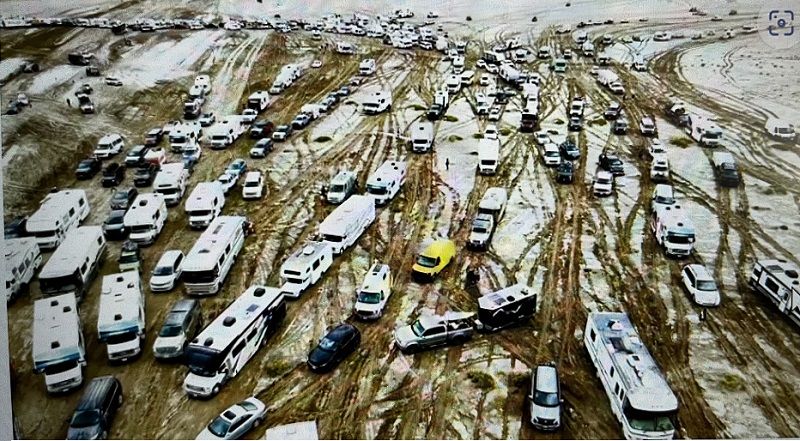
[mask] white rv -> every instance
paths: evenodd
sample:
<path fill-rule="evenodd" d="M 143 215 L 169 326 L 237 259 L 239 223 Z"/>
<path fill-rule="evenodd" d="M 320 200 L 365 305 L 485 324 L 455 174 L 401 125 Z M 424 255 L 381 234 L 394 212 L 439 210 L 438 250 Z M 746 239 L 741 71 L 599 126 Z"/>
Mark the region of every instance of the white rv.
<path fill-rule="evenodd" d="M 222 186 L 217 180 L 212 182 L 202 182 L 197 184 L 188 198 L 185 203 L 185 210 L 188 214 L 189 226 L 193 228 L 206 228 L 216 217 L 220 215 L 225 204 L 225 198 Z"/>
<path fill-rule="evenodd" d="M 392 95 L 390 91 L 385 91 L 381 90 L 369 95 L 363 103 L 363 111 L 365 114 L 372 115 L 391 110 L 392 104 Z"/>
<path fill-rule="evenodd" d="M 368 177 L 366 187 L 367 194 L 375 198 L 375 205 L 380 206 L 386 204 L 396 196 L 402 186 L 405 182 L 407 169 L 405 162 L 389 160 L 385 162 Z"/>
<path fill-rule="evenodd" d="M 191 295 L 210 295 L 218 292 L 235 259 L 243 247 L 245 238 L 244 233 L 246 218 L 239 216 L 217 216 L 200 236 L 184 259 L 182 271 L 182 277 L 187 293 Z"/>
<path fill-rule="evenodd" d="M 586 41 L 582 44 L 581 49 L 583 53 L 585 57 L 593 57 L 595 52 L 595 48 L 594 44 L 590 41 Z"/>
<path fill-rule="evenodd" d="M 280 275 L 283 283 L 281 287 L 281 294 L 287 297 L 295 298 L 299 298 L 303 291 L 315 284 L 330 267 L 333 259 L 331 246 L 325 242 L 309 242 L 300 249 L 291 254 L 282 265 L 280 269 Z"/>
<path fill-rule="evenodd" d="M 42 269 L 38 277 L 41 292 L 46 297 L 67 293 L 71 293 L 80 301 L 98 270 L 106 249 L 106 243 L 101 226 L 83 226 L 70 231 L 62 243 L 48 260 Z"/>
<path fill-rule="evenodd" d="M 212 149 L 223 149 L 232 144 L 247 130 L 248 126 L 241 115 L 229 115 L 209 129 L 207 136 Z"/>
<path fill-rule="evenodd" d="M 37 270 L 42 265 L 42 258 L 40 249 L 34 238 L 28 237 L 21 237 L 23 238 L 4 239 L 5 277 L 5 293 L 7 302 L 17 297 L 25 290 L 32 280 Z"/>
<path fill-rule="evenodd" d="M 326 194 L 326 198 L 329 203 L 335 204 L 339 204 L 345 201 L 355 191 L 357 179 L 355 173 L 351 171 L 340 171 L 329 183 Z"/>
<path fill-rule="evenodd" d="M 141 193 L 136 198 L 124 216 L 124 225 L 130 232 L 129 239 L 141 245 L 148 245 L 154 242 L 162 230 L 166 222 L 168 214 L 166 204 L 163 196 L 158 193 Z"/>
<path fill-rule="evenodd" d="M 248 97 L 247 108 L 249 108 L 260 112 L 268 108 L 271 104 L 271 97 L 267 91 L 258 91 L 253 93 Z"/>
<path fill-rule="evenodd" d="M 167 206 L 177 205 L 180 201 L 184 194 L 188 177 L 188 172 L 182 163 L 167 163 L 162 165 L 153 182 L 153 187 L 156 192 L 162 195 Z"/>
<path fill-rule="evenodd" d="M 754 266 L 749 281 L 750 287 L 758 293 L 764 296 L 777 306 L 781 312 L 789 317 L 796 325 L 800 326 L 800 281 L 798 273 L 800 269 L 795 265 L 782 260 L 769 259 L 771 260 L 758 260 Z"/>
<path fill-rule="evenodd" d="M 391 294 L 392 286 L 392 278 L 389 265 L 375 262 L 366 275 L 360 289 L 357 293 L 354 309 L 356 316 L 362 319 L 376 319 L 381 317 Z"/>
<path fill-rule="evenodd" d="M 356 47 L 353 45 L 349 43 L 340 41 L 336 43 L 336 52 L 340 54 L 351 55 L 356 53 Z"/>
<path fill-rule="evenodd" d="M 189 371 L 183 383 L 183 389 L 191 397 L 210 397 L 216 395 L 222 386 L 239 373 L 269 337 L 276 331 L 286 314 L 286 307 L 284 299 L 278 288 L 257 286 L 250 287 L 237 298 L 186 347 L 185 356 Z"/>
<path fill-rule="evenodd" d="M 446 89 L 449 94 L 453 94 L 458 93 L 461 89 L 461 79 L 459 75 L 452 74 L 448 76 L 446 80 Z"/>
<path fill-rule="evenodd" d="M 480 139 L 478 146 L 478 173 L 484 175 L 492 175 L 496 173 L 498 167 L 500 144 L 499 140 L 485 139 Z"/>
<path fill-rule="evenodd" d="M 678 401 L 658 366 L 643 343 L 627 314 L 615 312 L 594 312 L 589 314 L 583 336 L 585 346 L 594 365 L 610 403 L 612 411 L 622 425 L 623 434 L 626 439 L 672 439 L 675 434 L 675 424 L 678 408 Z"/>
<path fill-rule="evenodd" d="M 695 231 L 693 225 L 686 214 L 684 209 L 680 205 L 674 204 L 669 206 L 660 206 L 655 209 L 651 216 L 651 230 L 654 234 L 658 244 L 664 248 L 667 255 L 676 256 L 689 256 L 693 249 L 693 245 L 695 241 Z"/>
<path fill-rule="evenodd" d="M 720 144 L 723 133 L 721 128 L 712 120 L 700 115 L 693 114 L 689 116 L 689 124 L 686 128 L 686 130 L 693 140 L 702 146 L 715 147 Z"/>
<path fill-rule="evenodd" d="M 581 45 L 588 41 L 588 35 L 586 31 L 577 31 L 574 35 L 574 40 L 577 45 Z"/>
<path fill-rule="evenodd" d="M 170 130 L 169 134 L 170 150 L 175 153 L 180 153 L 198 144 L 202 132 L 202 128 L 199 122 L 184 122 L 175 126 Z"/>
<path fill-rule="evenodd" d="M 362 60 L 359 66 L 359 75 L 364 76 L 368 76 L 374 74 L 376 70 L 376 63 L 375 59 L 366 59 Z"/>
<path fill-rule="evenodd" d="M 26 224 L 26 231 L 36 237 L 37 243 L 42 250 L 49 250 L 58 247 L 62 242 L 69 231 L 76 227 L 89 215 L 90 207 L 84 190 L 69 189 L 48 194 L 42 201 L 38 210 L 30 216 Z"/>
<path fill-rule="evenodd" d="M 34 312 L 32 354 L 35 373 L 43 373 L 48 393 L 54 393 L 65 392 L 79 387 L 83 381 L 83 368 L 86 364 L 84 341 L 80 319 L 78 312 L 76 298 L 69 293 L 53 297 L 36 300 L 34 304 Z"/>
<path fill-rule="evenodd" d="M 412 124 L 410 131 L 410 135 L 412 151 L 416 153 L 424 153 L 432 150 L 434 139 L 434 127 L 431 122 L 419 121 Z"/>
<path fill-rule="evenodd" d="M 323 241 L 330 245 L 335 255 L 341 254 L 345 249 L 353 245 L 361 235 L 375 220 L 375 198 L 368 195 L 353 195 L 331 212 L 319 226 L 319 233 Z"/>
<path fill-rule="evenodd" d="M 794 125 L 787 121 L 776 118 L 769 118 L 766 123 L 765 128 L 769 136 L 778 139 L 786 141 L 791 141 L 795 139 L 797 135 Z"/>
<path fill-rule="evenodd" d="M 141 289 L 139 273 L 135 271 L 127 271 L 122 273 L 107 275 L 103 277 L 97 325 L 99 341 L 106 344 L 108 361 L 127 361 L 141 353 L 143 343 L 145 336 L 145 298 Z"/>
<path fill-rule="evenodd" d="M 519 81 L 520 75 L 520 71 L 512 64 L 502 64 L 499 68 L 499 75 L 503 80 L 512 85 L 516 85 Z"/>

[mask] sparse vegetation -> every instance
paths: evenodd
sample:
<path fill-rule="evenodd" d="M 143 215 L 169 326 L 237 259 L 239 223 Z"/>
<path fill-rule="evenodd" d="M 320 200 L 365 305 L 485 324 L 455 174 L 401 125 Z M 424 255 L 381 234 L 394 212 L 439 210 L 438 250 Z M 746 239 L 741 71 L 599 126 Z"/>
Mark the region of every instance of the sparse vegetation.
<path fill-rule="evenodd" d="M 475 139 L 483 139 L 484 137 L 485 136 L 481 133 L 476 133 L 471 136 Z"/>
<path fill-rule="evenodd" d="M 479 389 L 483 390 L 487 390 L 493 388 L 495 384 L 495 380 L 491 375 L 484 372 L 476 370 L 472 370 L 467 374 L 467 378 Z"/>
<path fill-rule="evenodd" d="M 772 186 L 770 186 L 763 191 L 763 194 L 768 195 L 785 195 L 787 194 L 786 190 L 780 187 Z"/>
<path fill-rule="evenodd" d="M 452 135 L 451 135 L 447 138 L 449 142 L 455 142 L 463 140 L 464 139 L 460 136 L 454 134 Z"/>
<path fill-rule="evenodd" d="M 530 374 L 523 372 L 512 372 L 508 374 L 508 385 L 513 388 L 520 389 L 525 389 L 530 381 Z"/>
<path fill-rule="evenodd" d="M 471 16 L 467 16 L 466 19 L 467 22 L 472 21 L 472 17 Z"/>
<path fill-rule="evenodd" d="M 592 120 L 589 123 L 590 126 L 603 126 L 607 125 L 607 121 L 603 117 L 599 117 Z"/>
<path fill-rule="evenodd" d="M 739 391 L 744 389 L 744 381 L 739 375 L 729 373 L 724 375 L 720 381 L 720 386 L 725 390 L 731 392 Z"/>
<path fill-rule="evenodd" d="M 284 374 L 289 371 L 292 367 L 291 363 L 287 359 L 283 358 L 276 358 L 267 364 L 264 370 L 265 375 L 269 377 L 278 377 Z"/>
<path fill-rule="evenodd" d="M 425 107 L 419 104 L 414 104 L 408 107 L 416 111 L 425 111 L 426 109 Z"/>
<path fill-rule="evenodd" d="M 689 146 L 692 142 L 689 138 L 681 136 L 675 136 L 670 139 L 670 144 L 674 145 L 681 148 L 685 148 Z"/>
<path fill-rule="evenodd" d="M 450 115 L 445 115 L 442 119 L 448 122 L 457 122 L 458 120 L 458 118 L 454 116 Z"/>
<path fill-rule="evenodd" d="M 554 123 L 558 125 L 562 125 L 565 124 L 565 121 L 559 118 L 555 119 Z"/>
<path fill-rule="evenodd" d="M 507 136 L 511 134 L 511 130 L 509 128 L 505 128 L 505 127 L 499 130 L 500 135 L 505 136 Z"/>
<path fill-rule="evenodd" d="M 321 136 L 320 136 L 315 139 L 314 138 L 314 142 L 318 142 L 320 143 L 324 142 L 328 142 L 332 140 L 333 139 L 329 136 L 325 135 Z"/>
<path fill-rule="evenodd" d="M 730 9 L 729 15 L 734 16 L 738 14 L 738 11 L 734 9 L 732 9 L 731 11 Z"/>

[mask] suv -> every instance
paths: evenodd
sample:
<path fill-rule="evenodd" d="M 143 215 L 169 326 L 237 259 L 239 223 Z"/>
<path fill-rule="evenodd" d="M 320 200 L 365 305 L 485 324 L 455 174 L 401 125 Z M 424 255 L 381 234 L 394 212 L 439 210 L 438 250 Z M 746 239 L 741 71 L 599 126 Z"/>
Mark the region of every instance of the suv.
<path fill-rule="evenodd" d="M 116 162 L 112 162 L 106 166 L 103 172 L 102 185 L 104 187 L 115 187 L 121 183 L 124 178 L 125 174 L 125 167 Z"/>
<path fill-rule="evenodd" d="M 250 137 L 254 139 L 258 139 L 268 137 L 273 132 L 274 128 L 274 124 L 270 121 L 263 120 L 259 120 L 254 122 L 254 123 L 250 129 Z"/>
<path fill-rule="evenodd" d="M 561 183 L 566 183 L 571 184 L 574 180 L 574 165 L 569 161 L 564 161 L 556 168 L 556 182 Z"/>
<path fill-rule="evenodd" d="M 202 320 L 199 302 L 195 299 L 181 299 L 176 302 L 168 313 L 164 322 L 153 345 L 153 352 L 156 359 L 173 359 L 183 355 L 185 348 L 194 337 L 202 330 Z"/>
<path fill-rule="evenodd" d="M 559 145 L 559 149 L 561 154 L 565 159 L 570 160 L 576 160 L 580 159 L 581 154 L 579 149 L 573 140 L 569 138 Z"/>
<path fill-rule="evenodd" d="M 141 165 L 145 162 L 145 158 L 150 149 L 144 145 L 135 145 L 127 154 L 125 160 L 125 165 L 129 167 L 136 167 Z"/>
<path fill-rule="evenodd" d="M 111 209 L 127 209 L 138 195 L 138 190 L 135 188 L 129 188 L 125 189 L 121 189 L 116 191 L 112 197 L 110 201 Z"/>
<path fill-rule="evenodd" d="M 160 144 L 164 136 L 164 131 L 162 127 L 156 127 L 147 132 L 145 136 L 145 146 L 155 146 Z"/>
<path fill-rule="evenodd" d="M 437 103 L 433 103 L 427 111 L 427 119 L 433 121 L 440 119 L 444 115 L 444 110 L 442 106 Z"/>
<path fill-rule="evenodd" d="M 109 430 L 119 407 L 123 400 L 123 393 L 121 384 L 114 376 L 101 376 L 93 379 L 86 388 L 70 420 L 66 439 L 72 440 L 93 439 L 107 439 Z"/>
<path fill-rule="evenodd" d="M 612 102 L 604 112 L 604 118 L 612 120 L 617 118 L 621 115 L 622 107 L 620 103 L 616 102 Z"/>
<path fill-rule="evenodd" d="M 77 179 L 81 180 L 90 179 L 96 175 L 101 169 L 101 162 L 97 158 L 91 157 L 81 161 L 78 165 L 75 172 Z"/>
<path fill-rule="evenodd" d="M 616 154 L 603 152 L 599 158 L 599 164 L 602 169 L 606 171 L 611 172 L 615 176 L 624 175 L 623 163 Z"/>
<path fill-rule="evenodd" d="M 272 151 L 273 147 L 273 143 L 271 139 L 267 138 L 262 138 L 253 146 L 249 152 L 249 156 L 252 158 L 264 158 L 268 152 Z"/>
<path fill-rule="evenodd" d="M 293 131 L 291 125 L 282 125 L 278 126 L 272 134 L 272 141 L 286 141 L 289 137 Z"/>
<path fill-rule="evenodd" d="M 120 153 L 124 147 L 124 143 L 122 137 L 118 134 L 111 134 L 101 137 L 93 154 L 99 158 L 108 158 Z"/>
<path fill-rule="evenodd" d="M 126 210 L 123 209 L 119 210 L 112 210 L 107 218 L 103 223 L 102 228 L 105 237 L 109 240 L 123 240 L 127 235 L 128 231 L 124 224 L 124 217 L 126 213 Z"/>
<path fill-rule="evenodd" d="M 539 365 L 532 372 L 530 393 L 527 398 L 529 403 L 530 409 L 531 424 L 537 429 L 550 431 L 558 429 L 561 425 L 561 405 L 562 403 L 559 378 L 558 372 L 555 366 L 551 365 Z"/>
<path fill-rule="evenodd" d="M 148 186 L 152 184 L 156 175 L 160 169 L 159 165 L 151 163 L 147 163 L 142 165 L 135 170 L 133 179 L 135 187 L 144 187 Z"/>
<path fill-rule="evenodd" d="M 152 292 L 164 292 L 172 290 L 182 274 L 182 263 L 184 259 L 184 254 L 179 250 L 167 250 L 161 257 L 153 270 L 149 285 Z"/>

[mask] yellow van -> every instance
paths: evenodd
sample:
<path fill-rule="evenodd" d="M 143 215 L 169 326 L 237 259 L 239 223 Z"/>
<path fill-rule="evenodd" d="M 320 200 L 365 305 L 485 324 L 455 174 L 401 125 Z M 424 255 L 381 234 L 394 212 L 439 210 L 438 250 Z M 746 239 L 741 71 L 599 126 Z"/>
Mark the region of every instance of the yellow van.
<path fill-rule="evenodd" d="M 416 262 L 412 268 L 412 276 L 418 280 L 424 279 L 431 280 L 443 270 L 451 261 L 455 254 L 455 245 L 453 241 L 445 239 L 440 239 L 429 245 L 418 257 Z"/>

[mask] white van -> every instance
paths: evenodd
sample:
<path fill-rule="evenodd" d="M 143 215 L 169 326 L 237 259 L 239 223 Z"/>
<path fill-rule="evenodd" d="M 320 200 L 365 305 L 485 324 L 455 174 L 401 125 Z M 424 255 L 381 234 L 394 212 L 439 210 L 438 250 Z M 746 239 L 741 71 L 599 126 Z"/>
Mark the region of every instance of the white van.
<path fill-rule="evenodd" d="M 138 195 L 124 216 L 124 225 L 129 231 L 129 239 L 141 245 L 148 245 L 154 242 L 162 230 L 166 222 L 168 214 L 166 204 L 162 195 L 158 193 L 143 193 Z"/>
<path fill-rule="evenodd" d="M 372 115 L 391 110 L 392 104 L 392 96 L 391 92 L 381 90 L 370 95 L 363 103 L 363 112 L 368 115 Z"/>
<path fill-rule="evenodd" d="M 346 200 L 329 214 L 319 226 L 319 233 L 323 241 L 330 245 L 335 255 L 341 254 L 344 250 L 354 244 L 360 236 L 375 220 L 375 198 L 368 195 L 353 195 Z"/>
<path fill-rule="evenodd" d="M 693 114 L 689 116 L 689 125 L 686 129 L 692 139 L 702 146 L 716 147 L 720 144 L 723 134 L 722 130 L 712 119 L 699 115 Z"/>
<path fill-rule="evenodd" d="M 32 358 L 35 372 L 44 374 L 47 391 L 51 393 L 62 393 L 79 387 L 83 382 L 83 368 L 86 364 L 84 341 L 80 319 L 75 296 L 71 294 L 64 294 L 59 296 L 35 300 L 34 307 Z"/>
<path fill-rule="evenodd" d="M 107 275 L 103 277 L 97 325 L 99 341 L 106 344 L 108 360 L 124 362 L 140 354 L 145 336 L 145 298 L 141 289 L 139 273 L 135 271 L 127 271 L 122 273 Z"/>
<path fill-rule="evenodd" d="M 45 264 L 38 277 L 41 293 L 46 297 L 67 293 L 71 293 L 80 300 L 90 284 L 101 264 L 106 250 L 106 243 L 101 226 L 83 226 L 70 231 L 62 243 L 51 256 Z"/>
<path fill-rule="evenodd" d="M 412 151 L 416 153 L 424 153 L 432 150 L 434 139 L 434 127 L 431 122 L 423 121 L 419 121 L 412 124 L 410 131 L 410 135 Z"/>
<path fill-rule="evenodd" d="M 153 182 L 153 187 L 156 192 L 162 195 L 167 206 L 172 206 L 179 203 L 185 192 L 186 185 L 188 178 L 188 172 L 182 163 L 167 163 L 162 165 Z"/>
<path fill-rule="evenodd" d="M 355 173 L 351 171 L 340 171 L 330 182 L 327 189 L 326 196 L 327 201 L 332 204 L 339 204 L 345 201 L 355 191 L 357 179 Z"/>
<path fill-rule="evenodd" d="M 247 104 L 247 108 L 255 110 L 258 112 L 260 112 L 268 108 L 271 104 L 271 97 L 267 91 L 258 91 L 251 94 L 248 98 Z"/>
<path fill-rule="evenodd" d="M 68 232 L 79 225 L 89 215 L 90 209 L 85 190 L 69 189 L 50 193 L 43 199 L 38 210 L 30 216 L 26 223 L 26 231 L 35 236 L 37 243 L 41 249 L 46 250 L 54 249 L 60 245 Z"/>
<path fill-rule="evenodd" d="M 499 156 L 500 144 L 499 140 L 484 139 L 479 140 L 478 149 L 478 173 L 484 175 L 492 175 L 496 173 L 499 160 Z"/>
<path fill-rule="evenodd" d="M 397 194 L 404 183 L 406 178 L 406 163 L 401 161 L 392 161 L 390 160 L 385 162 L 377 169 L 373 172 L 367 180 L 366 187 L 367 194 L 375 198 L 375 205 L 383 205 L 387 203 Z"/>
<path fill-rule="evenodd" d="M 299 298 L 302 292 L 318 281 L 321 277 L 331 266 L 333 257 L 333 253 L 330 245 L 325 242 L 309 242 L 300 249 L 291 254 L 282 265 L 280 271 L 280 275 L 283 283 L 281 287 L 281 294 L 287 297 L 295 298 Z"/>
<path fill-rule="evenodd" d="M 461 88 L 461 79 L 459 75 L 452 74 L 448 76 L 446 82 L 446 86 L 448 94 L 454 94 L 459 92 Z"/>
<path fill-rule="evenodd" d="M 389 265 L 375 262 L 366 275 L 360 289 L 357 293 L 354 309 L 355 315 L 362 319 L 377 319 L 381 317 L 384 311 L 387 302 L 391 294 L 392 286 L 392 278 Z"/>
<path fill-rule="evenodd" d="M 340 41 L 336 43 L 336 52 L 340 54 L 349 55 L 355 54 L 356 50 L 355 46 L 349 43 Z"/>
<path fill-rule="evenodd" d="M 25 290 L 32 280 L 35 273 L 42 264 L 42 258 L 40 249 L 34 238 L 28 237 L 5 239 L 4 244 L 5 271 L 6 273 L 5 291 L 7 303 L 8 302 L 20 295 Z"/>
<path fill-rule="evenodd" d="M 794 125 L 787 121 L 776 118 L 769 118 L 766 123 L 765 128 L 769 136 L 780 140 L 791 141 L 795 139 L 797 135 Z"/>
<path fill-rule="evenodd" d="M 177 282 L 180 278 L 182 271 L 182 267 L 184 256 L 183 252 L 179 250 L 166 250 L 153 269 L 149 283 L 150 290 L 154 292 L 162 292 L 172 290 Z"/>
<path fill-rule="evenodd" d="M 100 159 L 109 158 L 118 154 L 124 149 L 124 142 L 120 134 L 109 134 L 102 137 L 98 142 L 93 154 Z"/>
<path fill-rule="evenodd" d="M 185 203 L 185 209 L 189 218 L 189 226 L 192 228 L 205 228 L 220 214 L 225 203 L 225 198 L 222 186 L 218 181 L 212 182 L 202 182 L 197 184 Z"/>
<path fill-rule="evenodd" d="M 369 58 L 371 59 L 366 59 L 362 60 L 359 66 L 359 75 L 364 76 L 368 76 L 374 74 L 376 70 L 376 60 Z"/>
<path fill-rule="evenodd" d="M 668 184 L 657 184 L 654 189 L 651 199 L 651 213 L 653 213 L 660 207 L 670 206 L 676 204 L 673 187 Z"/>

